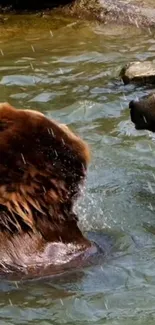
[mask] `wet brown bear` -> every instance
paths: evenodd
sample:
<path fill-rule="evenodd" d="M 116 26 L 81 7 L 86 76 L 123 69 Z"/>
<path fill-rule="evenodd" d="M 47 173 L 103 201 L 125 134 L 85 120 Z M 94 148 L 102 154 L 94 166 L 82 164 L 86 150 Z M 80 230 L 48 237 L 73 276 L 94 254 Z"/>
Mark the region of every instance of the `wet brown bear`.
<path fill-rule="evenodd" d="M 22 274 L 40 275 L 53 272 L 52 266 L 64 265 L 84 254 L 89 254 L 93 246 L 82 234 L 77 224 L 78 220 L 73 210 L 73 204 L 79 193 L 79 186 L 84 180 L 89 159 L 89 151 L 87 145 L 66 126 L 47 118 L 41 113 L 28 110 L 18 110 L 6 103 L 0 104 L 0 274 L 6 273 L 19 272 Z"/>
<path fill-rule="evenodd" d="M 143 129 L 149 130 L 150 131 L 155 132 L 155 94 L 151 94 L 140 99 L 134 100 L 132 100 L 129 104 L 131 120 L 135 125 L 136 129 L 142 130 Z"/>

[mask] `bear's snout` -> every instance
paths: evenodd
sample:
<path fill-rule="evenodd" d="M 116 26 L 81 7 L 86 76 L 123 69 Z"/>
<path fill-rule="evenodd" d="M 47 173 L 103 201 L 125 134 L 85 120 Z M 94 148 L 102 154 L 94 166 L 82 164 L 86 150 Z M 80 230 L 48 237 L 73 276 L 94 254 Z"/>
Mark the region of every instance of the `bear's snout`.
<path fill-rule="evenodd" d="M 130 101 L 129 105 L 131 121 L 135 124 L 135 128 L 138 129 L 148 129 L 148 120 L 146 112 L 144 112 L 140 104 L 139 100 L 133 100 L 131 101 Z"/>
<path fill-rule="evenodd" d="M 129 109 L 134 109 L 135 103 L 134 99 L 133 101 L 132 99 L 129 103 Z"/>

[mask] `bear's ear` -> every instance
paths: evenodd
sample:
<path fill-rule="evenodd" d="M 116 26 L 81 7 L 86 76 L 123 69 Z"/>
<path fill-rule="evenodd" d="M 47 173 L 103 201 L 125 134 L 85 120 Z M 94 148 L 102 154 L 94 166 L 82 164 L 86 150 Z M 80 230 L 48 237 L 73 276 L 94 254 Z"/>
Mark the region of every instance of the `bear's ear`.
<path fill-rule="evenodd" d="M 4 109 L 2 108 L 7 109 L 14 109 L 13 106 L 12 106 L 7 102 L 2 102 L 4 103 L 0 103 L 0 109 Z"/>
<path fill-rule="evenodd" d="M 143 98 L 135 100 L 132 100 L 129 104 L 129 105 L 131 120 L 135 125 L 136 129 L 142 130 L 143 129 L 149 130 L 150 131 L 155 132 L 155 94 L 151 94 L 151 95 L 143 97 Z"/>
<path fill-rule="evenodd" d="M 4 103 L 0 103 L 0 132 L 2 132 L 6 130 L 13 124 L 16 119 L 16 114 L 17 110 L 12 106 L 9 103 L 5 102 Z M 1 137 L 1 142 L 3 142 L 3 140 Z"/>
<path fill-rule="evenodd" d="M 4 103 L 0 103 L 0 114 L 2 114 L 4 113 L 2 112 L 7 113 L 11 111 L 15 112 L 16 110 L 16 108 L 15 108 L 7 102 L 2 102 Z"/>

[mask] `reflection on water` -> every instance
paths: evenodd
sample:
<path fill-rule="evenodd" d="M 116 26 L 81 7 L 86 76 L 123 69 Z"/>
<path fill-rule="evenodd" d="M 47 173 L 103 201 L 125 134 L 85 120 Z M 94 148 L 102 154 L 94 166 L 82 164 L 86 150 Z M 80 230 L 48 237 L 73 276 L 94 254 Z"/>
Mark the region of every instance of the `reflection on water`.
<path fill-rule="evenodd" d="M 139 132 L 135 130 L 129 119 L 128 102 L 135 97 L 147 94 L 149 90 L 129 85 L 124 87 L 118 76 L 120 69 L 126 62 L 137 59 L 142 60 L 153 58 L 155 45 L 154 32 L 149 30 L 145 32 L 135 28 L 110 28 L 94 23 L 84 23 L 59 17 L 29 18 L 25 21 L 22 15 L 18 20 L 10 17 L 1 28 L 0 39 L 0 101 L 8 101 L 17 107 L 32 108 L 42 111 L 49 117 L 53 117 L 69 125 L 91 144 L 92 152 L 92 162 L 89 170 L 87 184 L 81 200 L 76 207 L 79 213 L 81 226 L 84 231 L 96 231 L 92 236 L 96 236 L 103 244 L 108 233 L 113 239 L 113 250 L 108 253 L 109 245 L 108 238 L 106 245 L 107 256 L 99 263 L 83 270 L 75 270 L 64 275 L 36 282 L 20 283 L 0 282 L 0 325 L 23 324 L 35 324 L 39 325 L 58 324 L 82 325 L 86 324 L 129 325 L 154 325 L 155 313 L 155 207 L 154 199 L 155 187 L 155 136 L 147 132 Z M 11 27 L 8 23 L 13 19 Z"/>

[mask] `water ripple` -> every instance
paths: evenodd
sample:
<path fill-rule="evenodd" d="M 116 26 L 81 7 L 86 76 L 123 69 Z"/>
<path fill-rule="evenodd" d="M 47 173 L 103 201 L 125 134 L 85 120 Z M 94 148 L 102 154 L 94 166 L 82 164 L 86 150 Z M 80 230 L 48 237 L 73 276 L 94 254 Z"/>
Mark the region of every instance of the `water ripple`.
<path fill-rule="evenodd" d="M 92 160 L 89 170 L 86 185 L 80 200 L 75 207 L 79 214 L 80 224 L 83 229 L 105 248 L 104 258 L 95 265 L 83 270 L 74 270 L 61 276 L 36 282 L 22 283 L 0 282 L 0 324 L 5 325 L 20 324 L 29 324 L 46 325 L 53 324 L 84 325 L 89 324 L 124 325 L 154 325 L 155 314 L 154 310 L 155 298 L 155 227 L 154 214 L 155 206 L 154 201 L 155 181 L 154 170 L 155 164 L 154 160 L 155 140 L 154 135 L 143 131 L 136 131 L 129 118 L 128 103 L 131 99 L 148 93 L 148 89 L 132 85 L 124 86 L 119 77 L 119 72 L 122 66 L 129 61 L 151 59 L 154 54 L 154 38 L 149 33 L 133 27 L 126 27 L 106 26 L 92 22 L 84 23 L 60 16 L 39 18 L 28 16 L 24 26 L 23 17 L 19 15 L 19 27 L 17 19 L 13 24 L 13 29 L 3 25 L 0 40 L 1 56 L 0 67 L 0 100 L 9 102 L 17 107 L 32 108 L 42 111 L 50 118 L 55 118 L 60 121 L 67 124 L 81 135 L 90 145 L 92 153 Z M 109 252 L 111 244 L 111 237 L 113 250 Z"/>

